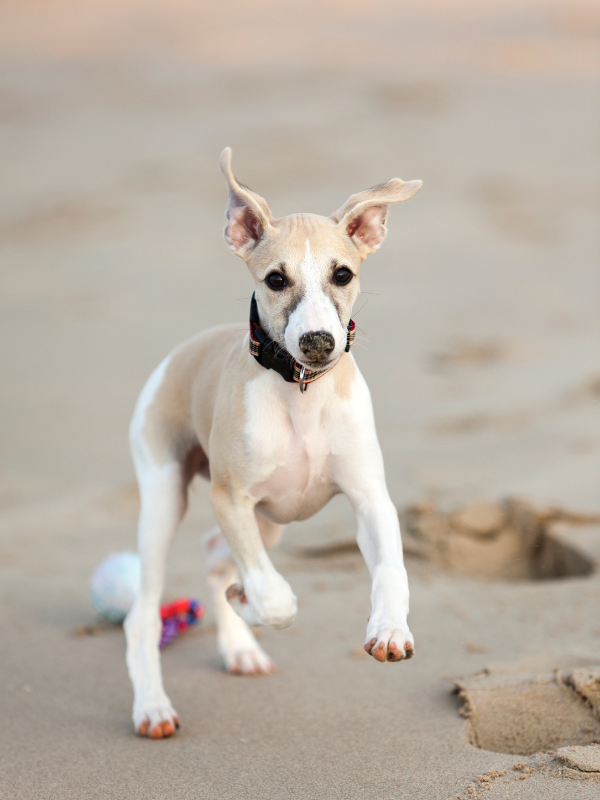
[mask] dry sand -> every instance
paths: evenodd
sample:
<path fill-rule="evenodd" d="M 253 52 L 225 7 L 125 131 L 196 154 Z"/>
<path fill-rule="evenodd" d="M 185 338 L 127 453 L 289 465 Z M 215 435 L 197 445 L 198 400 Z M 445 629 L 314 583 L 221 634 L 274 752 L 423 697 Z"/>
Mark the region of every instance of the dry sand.
<path fill-rule="evenodd" d="M 215 163 L 224 144 L 233 146 L 236 174 L 268 199 L 277 216 L 304 209 L 329 214 L 351 193 L 396 175 L 425 180 L 417 199 L 391 212 L 389 240 L 364 266 L 355 355 L 372 389 L 392 497 L 399 507 L 428 503 L 444 517 L 476 499 L 523 498 L 535 507 L 600 510 L 600 270 L 598 266 L 600 12 L 595 2 L 432 0 L 406 6 L 391 2 L 217 3 L 63 0 L 13 0 L 0 6 L 1 275 L 0 492 L 0 689 L 2 700 L 0 797 L 23 800 L 230 798 L 406 798 L 412 800 L 485 797 L 560 800 L 598 798 L 597 752 L 581 746 L 594 737 L 595 670 L 600 660 L 600 530 L 562 522 L 554 534 L 592 567 L 575 576 L 539 580 L 515 561 L 511 581 L 461 575 L 436 560 L 408 557 L 416 657 L 408 663 L 379 665 L 361 653 L 370 594 L 367 571 L 351 549 L 315 557 L 313 548 L 350 539 L 355 528 L 348 505 L 339 498 L 314 520 L 290 528 L 274 559 L 300 597 L 299 621 L 285 632 L 264 632 L 263 643 L 281 669 L 272 679 L 241 679 L 222 673 L 211 618 L 164 652 L 165 684 L 184 723 L 177 737 L 157 744 L 133 736 L 122 631 L 97 624 L 86 595 L 90 571 L 108 551 L 134 547 L 136 503 L 125 433 L 133 403 L 148 373 L 173 345 L 205 326 L 246 317 L 251 281 L 221 240 L 226 189 Z M 167 594 L 206 597 L 199 534 L 212 523 L 205 484 L 197 484 L 189 517 L 172 549 Z M 525 753 L 483 707 L 541 711 Z M 545 738 L 557 691 L 569 703 L 558 737 Z M 477 712 L 477 737 L 452 690 L 459 679 Z M 496 679 L 513 688 L 498 703 Z M 538 691 L 538 698 L 521 704 L 514 696 Z"/>

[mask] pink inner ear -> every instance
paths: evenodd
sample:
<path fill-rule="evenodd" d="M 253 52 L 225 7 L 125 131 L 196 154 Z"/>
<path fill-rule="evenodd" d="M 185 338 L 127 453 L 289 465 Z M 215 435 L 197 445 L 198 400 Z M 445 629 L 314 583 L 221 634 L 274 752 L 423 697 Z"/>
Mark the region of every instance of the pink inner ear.
<path fill-rule="evenodd" d="M 353 237 L 357 231 L 361 223 L 361 218 L 359 217 L 351 221 L 347 228 L 347 234 L 349 237 Z"/>
<path fill-rule="evenodd" d="M 236 208 L 232 208 L 229 213 L 229 220 L 227 230 L 227 240 L 230 245 L 235 248 L 242 248 L 251 241 L 258 242 L 262 234 L 262 226 L 259 220 L 248 206 L 243 206 Z"/>
<path fill-rule="evenodd" d="M 385 230 L 384 223 L 388 206 L 371 206 L 351 221 L 347 227 L 347 232 L 348 236 L 357 238 L 364 244 L 369 247 L 377 247 L 381 242 L 385 235 Z"/>

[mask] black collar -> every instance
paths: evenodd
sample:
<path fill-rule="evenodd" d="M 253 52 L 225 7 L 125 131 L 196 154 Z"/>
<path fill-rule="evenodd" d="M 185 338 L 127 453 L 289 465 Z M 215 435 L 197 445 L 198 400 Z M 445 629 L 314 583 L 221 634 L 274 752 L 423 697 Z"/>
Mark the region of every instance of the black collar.
<path fill-rule="evenodd" d="M 302 392 L 306 391 L 307 385 L 321 377 L 333 368 L 334 364 L 322 370 L 310 370 L 297 363 L 289 352 L 280 346 L 263 331 L 260 325 L 257 303 L 253 292 L 250 309 L 250 327 L 249 350 L 252 355 L 260 365 L 266 369 L 272 369 L 279 374 L 287 382 L 299 384 Z M 355 322 L 351 319 L 348 325 L 347 342 L 345 351 L 348 352 L 355 339 Z"/>

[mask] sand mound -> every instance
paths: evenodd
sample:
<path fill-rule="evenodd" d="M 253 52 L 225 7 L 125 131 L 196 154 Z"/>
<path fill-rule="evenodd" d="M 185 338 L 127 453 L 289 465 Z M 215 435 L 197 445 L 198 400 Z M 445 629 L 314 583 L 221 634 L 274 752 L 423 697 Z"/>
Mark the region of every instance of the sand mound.
<path fill-rule="evenodd" d="M 576 514 L 559 509 L 536 509 L 523 501 L 510 498 L 500 503 L 484 500 L 471 503 L 452 513 L 444 513 L 431 504 L 415 505 L 400 513 L 405 551 L 427 559 L 441 569 L 451 574 L 502 580 L 525 580 L 589 575 L 596 569 L 596 561 L 594 557 L 576 547 L 555 529 L 559 522 L 574 525 L 596 523 L 596 537 L 600 542 L 600 516 Z"/>
<path fill-rule="evenodd" d="M 473 746 L 490 751 L 522 755 L 554 751 L 558 748 L 586 745 L 600 742 L 600 667 L 573 665 L 565 671 L 558 666 L 549 671 L 546 664 L 527 663 L 516 668 L 497 670 L 489 668 L 468 678 L 455 681 L 456 689 L 462 704 L 460 713 L 469 720 L 468 739 Z M 536 666 L 547 667 L 542 671 L 527 671 Z"/>
<path fill-rule="evenodd" d="M 555 508 L 537 509 L 522 500 L 509 498 L 501 502 L 482 500 L 472 502 L 450 513 L 445 513 L 431 504 L 425 503 L 411 506 L 399 512 L 405 554 L 426 559 L 443 571 L 456 576 L 470 576 L 496 580 L 530 580 L 591 575 L 600 565 L 600 515 L 581 514 Z M 296 549 L 296 563 L 304 569 L 322 568 L 352 571 L 360 566 L 360 554 L 355 538 L 348 538 Z"/>
<path fill-rule="evenodd" d="M 571 770 L 586 774 L 600 779 L 600 744 L 593 744 L 584 747 L 578 746 L 560 748 L 556 754 L 557 759 L 563 762 L 565 766 Z"/>

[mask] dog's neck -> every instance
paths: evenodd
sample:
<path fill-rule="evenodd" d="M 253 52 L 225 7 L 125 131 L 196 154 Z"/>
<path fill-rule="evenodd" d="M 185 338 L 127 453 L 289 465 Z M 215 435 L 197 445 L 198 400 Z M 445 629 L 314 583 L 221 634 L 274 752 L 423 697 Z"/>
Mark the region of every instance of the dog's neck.
<path fill-rule="evenodd" d="M 266 334 L 261 325 L 258 306 L 253 292 L 250 309 L 250 326 L 249 349 L 251 354 L 262 367 L 275 370 L 286 382 L 298 383 L 301 393 L 305 392 L 309 384 L 315 381 L 333 369 L 338 361 L 322 370 L 311 370 L 296 362 L 289 352 Z M 345 352 L 349 351 L 355 339 L 355 323 L 351 318 L 347 330 L 347 341 Z"/>

